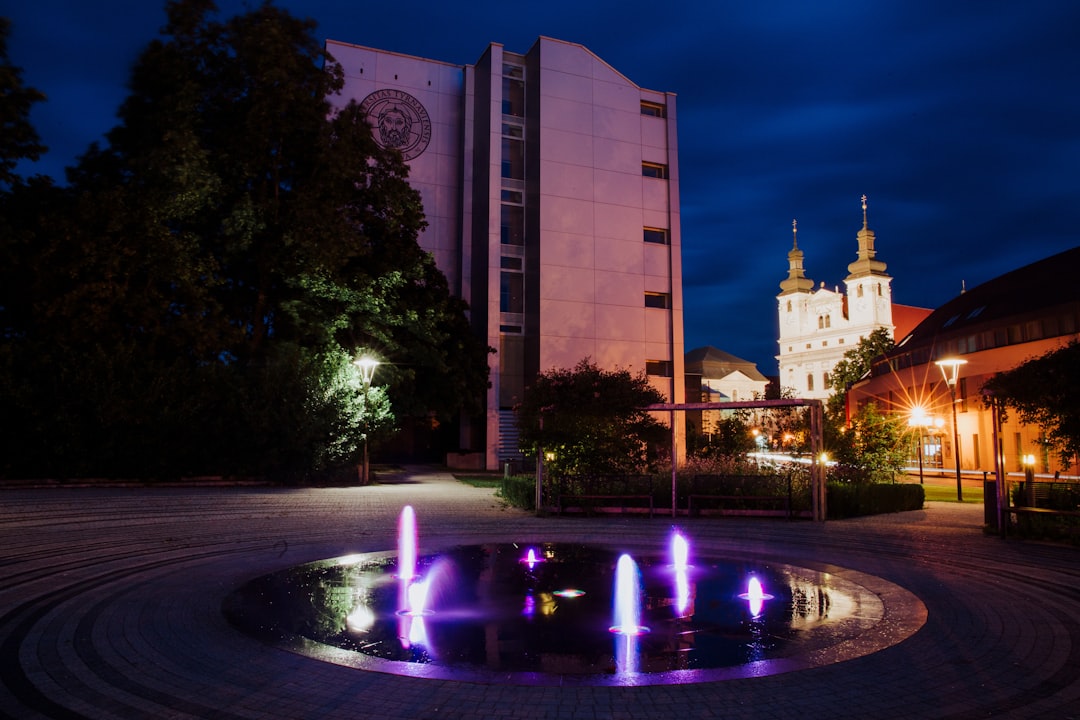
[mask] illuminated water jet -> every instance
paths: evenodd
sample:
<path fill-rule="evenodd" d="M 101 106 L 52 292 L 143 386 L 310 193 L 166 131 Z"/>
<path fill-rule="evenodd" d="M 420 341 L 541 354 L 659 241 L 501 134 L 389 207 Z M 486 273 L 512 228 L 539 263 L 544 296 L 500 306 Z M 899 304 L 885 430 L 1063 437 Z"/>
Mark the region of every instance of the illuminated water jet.
<path fill-rule="evenodd" d="M 763 609 L 764 601 L 773 599 L 772 595 L 765 593 L 759 579 L 755 576 L 751 576 L 748 582 L 747 592 L 738 595 L 739 598 L 748 602 L 750 613 L 752 617 L 758 617 Z"/>
<path fill-rule="evenodd" d="M 642 626 L 640 620 L 641 614 L 640 581 L 638 567 L 630 555 L 624 554 L 619 557 L 616 568 L 616 574 L 613 617 L 614 623 L 609 629 L 611 632 L 622 635 L 638 635 L 649 632 L 649 628 Z"/>
<path fill-rule="evenodd" d="M 684 536 L 677 532 L 672 535 L 671 544 L 672 565 L 675 573 L 675 605 L 680 616 L 685 615 L 690 605 L 690 590 L 688 572 L 689 546 L 688 542 Z"/>
<path fill-rule="evenodd" d="M 399 517 L 398 532 L 398 579 L 404 581 L 410 581 L 416 577 L 417 535 L 414 511 L 411 506 L 406 505 L 402 510 Z"/>

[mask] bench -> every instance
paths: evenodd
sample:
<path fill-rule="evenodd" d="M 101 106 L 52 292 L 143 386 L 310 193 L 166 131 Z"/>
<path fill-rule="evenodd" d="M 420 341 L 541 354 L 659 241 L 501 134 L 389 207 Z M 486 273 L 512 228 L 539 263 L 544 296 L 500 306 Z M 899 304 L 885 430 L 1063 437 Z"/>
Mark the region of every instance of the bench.
<path fill-rule="evenodd" d="M 782 509 L 772 508 L 718 508 L 716 514 L 738 515 L 749 516 L 774 516 L 791 517 L 790 498 L 786 496 L 768 495 L 729 495 L 707 494 L 690 494 L 687 498 L 687 516 L 694 516 L 694 501 L 711 500 L 732 503 L 743 503 L 748 501 L 757 504 L 782 504 Z M 701 513 L 700 507 L 697 514 Z"/>
<path fill-rule="evenodd" d="M 1025 506 L 1010 506 L 1006 508 L 1006 512 L 1016 514 L 1028 514 L 1037 515 L 1041 514 L 1048 515 L 1055 515 L 1076 517 L 1080 517 L 1080 510 L 1062 510 L 1049 508 L 1045 508 Z"/>
<path fill-rule="evenodd" d="M 574 495 L 559 495 L 558 497 L 558 514 L 562 514 L 569 508 L 575 508 L 584 513 L 591 511 L 602 512 L 604 507 L 618 507 L 623 514 L 634 512 L 644 512 L 646 507 L 635 505 L 628 505 L 626 501 L 647 502 L 649 518 L 654 516 L 654 504 L 652 495 L 640 495 L 630 494 L 616 495 L 608 494 L 596 495 L 592 494 Z M 596 505 L 583 503 L 583 501 L 604 501 L 619 500 L 618 505 Z"/>

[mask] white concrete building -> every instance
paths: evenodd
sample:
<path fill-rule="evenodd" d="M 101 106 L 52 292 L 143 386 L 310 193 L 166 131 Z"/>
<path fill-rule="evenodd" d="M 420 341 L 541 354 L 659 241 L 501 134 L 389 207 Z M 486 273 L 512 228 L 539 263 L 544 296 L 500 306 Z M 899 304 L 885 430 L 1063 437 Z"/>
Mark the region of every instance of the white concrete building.
<path fill-rule="evenodd" d="M 486 416 L 462 422 L 461 447 L 483 453 L 478 465 L 491 469 L 518 455 L 512 409 L 537 372 L 574 365 L 587 356 L 602 367 L 644 370 L 670 401 L 683 402 L 683 335 L 676 111 L 674 94 L 642 89 L 580 45 L 542 37 L 523 55 L 492 43 L 474 65 L 461 66 L 332 41 L 325 46 L 345 71 L 345 87 L 339 102 L 358 101 L 367 111 L 380 143 L 400 149 L 410 166 L 410 183 L 421 192 L 429 226 L 420 240 L 447 276 L 452 290 L 469 302 L 475 331 L 499 353 L 491 357 L 491 386 L 486 399 Z"/>
<path fill-rule="evenodd" d="M 831 371 L 846 352 L 878 328 L 885 328 L 897 339 L 901 338 L 931 311 L 892 303 L 891 277 L 885 272 L 886 264 L 876 258 L 875 233 L 868 228 L 866 196 L 862 196 L 863 225 L 857 236 L 858 249 L 857 259 L 849 265 L 843 292 L 837 287 L 830 290 L 822 283 L 815 289 L 814 281 L 806 277 L 802 253 L 797 244 L 797 225 L 793 221 L 793 248 L 788 254 L 789 268 L 788 277 L 780 283 L 781 293 L 777 296 L 779 323 L 779 382 L 782 390 L 790 390 L 796 398 L 825 399 L 832 394 L 829 384 Z"/>

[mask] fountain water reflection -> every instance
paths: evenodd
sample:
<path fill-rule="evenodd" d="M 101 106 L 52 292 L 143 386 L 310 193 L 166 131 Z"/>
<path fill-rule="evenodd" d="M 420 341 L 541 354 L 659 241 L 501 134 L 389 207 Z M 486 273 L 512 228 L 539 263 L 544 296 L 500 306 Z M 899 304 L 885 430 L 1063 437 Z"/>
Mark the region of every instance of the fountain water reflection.
<path fill-rule="evenodd" d="M 830 576 L 805 569 L 707 557 L 691 557 L 689 540 L 680 532 L 673 533 L 667 552 L 637 548 L 633 554 L 595 545 L 547 543 L 522 546 L 512 543 L 460 546 L 418 557 L 416 520 L 411 507 L 404 508 L 399 519 L 398 555 L 375 553 L 304 565 L 257 579 L 236 592 L 229 619 L 250 632 L 280 638 L 298 637 L 383 660 L 460 669 L 486 668 L 501 673 L 556 673 L 562 675 L 632 675 L 625 681 L 637 683 L 649 674 L 728 667 L 784 656 L 829 638 L 833 624 L 843 623 L 846 633 L 875 621 L 866 603 L 881 602 Z M 750 619 L 741 600 L 750 602 Z"/>

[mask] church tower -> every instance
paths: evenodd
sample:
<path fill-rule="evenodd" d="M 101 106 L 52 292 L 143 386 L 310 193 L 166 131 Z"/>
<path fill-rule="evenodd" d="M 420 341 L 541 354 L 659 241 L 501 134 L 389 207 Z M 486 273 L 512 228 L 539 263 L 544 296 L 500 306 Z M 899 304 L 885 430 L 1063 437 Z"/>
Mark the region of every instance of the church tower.
<path fill-rule="evenodd" d="M 891 286 L 891 278 L 886 272 L 886 263 L 876 259 L 875 242 L 875 233 L 868 228 L 867 197 L 862 195 L 863 227 L 857 234 L 858 248 L 858 258 L 848 266 L 849 273 L 845 280 L 850 320 L 852 324 L 873 329 L 884 326 L 893 329 Z"/>
<path fill-rule="evenodd" d="M 849 265 L 843 293 L 837 287 L 830 289 L 823 283 L 815 290 L 814 281 L 805 276 L 804 256 L 797 243 L 797 224 L 793 222 L 793 246 L 788 255 L 788 276 L 780 282 L 781 292 L 777 295 L 779 327 L 778 332 L 780 387 L 797 397 L 811 399 L 826 399 L 831 395 L 830 374 L 843 355 L 881 326 L 894 333 L 890 276 L 885 272 L 886 264 L 876 258 L 874 233 L 868 226 L 866 195 L 862 199 L 863 222 L 858 237 L 858 258 Z"/>

